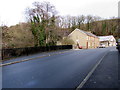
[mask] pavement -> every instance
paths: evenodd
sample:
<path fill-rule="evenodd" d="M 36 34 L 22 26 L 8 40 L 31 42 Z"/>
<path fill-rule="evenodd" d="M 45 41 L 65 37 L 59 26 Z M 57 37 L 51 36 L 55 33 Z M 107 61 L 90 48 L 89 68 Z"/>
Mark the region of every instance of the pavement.
<path fill-rule="evenodd" d="M 108 89 L 113 88 L 114 90 L 118 90 L 120 87 L 119 83 L 120 79 L 120 77 L 118 71 L 119 68 L 117 67 L 120 67 L 120 63 L 117 62 L 120 62 L 120 53 L 114 48 L 112 48 L 109 52 L 104 58 L 101 63 L 94 72 L 89 79 L 85 84 L 83 87 L 84 88 L 110 88 Z"/>
<path fill-rule="evenodd" d="M 2 67 L 2 80 L 3 78 L 2 87 L 5 88 L 71 88 L 76 89 L 80 84 L 86 77 L 91 71 L 94 67 L 101 59 L 104 56 L 104 54 L 106 59 L 103 59 L 99 66 L 96 68 L 95 73 L 97 69 L 107 58 L 107 61 L 112 58 L 116 60 L 115 61 L 114 64 L 111 59 L 111 63 L 108 64 L 107 62 L 106 66 L 114 65 L 112 67 L 114 66 L 114 68 L 112 69 L 111 69 L 113 73 L 116 73 L 116 69 L 113 69 L 116 68 L 117 68 L 117 60 L 116 56 L 117 52 L 114 46 L 110 48 L 103 48 L 84 50 L 74 50 L 61 53 L 55 55 L 51 55 L 46 57 L 40 58 L 35 58 L 31 56 L 30 58 L 33 58 L 33 60 L 18 63 L 5 66 Z M 116 85 L 114 85 L 111 87 L 117 88 L 118 85 L 114 83 L 112 83 Z M 117 75 L 114 80 L 118 80 Z M 86 86 L 82 86 L 86 88 L 90 88 Z M 13 59 L 9 61 L 11 62 L 14 61 Z M 86 83 L 88 83 L 89 79 Z M 24 59 L 23 57 L 21 60 Z M 108 86 L 111 85 L 110 83 Z M 111 58 L 108 57 L 111 56 Z M 92 77 L 91 75 L 90 79 Z M 110 76 L 109 78 L 111 78 Z M 16 59 L 17 61 L 17 58 Z"/>

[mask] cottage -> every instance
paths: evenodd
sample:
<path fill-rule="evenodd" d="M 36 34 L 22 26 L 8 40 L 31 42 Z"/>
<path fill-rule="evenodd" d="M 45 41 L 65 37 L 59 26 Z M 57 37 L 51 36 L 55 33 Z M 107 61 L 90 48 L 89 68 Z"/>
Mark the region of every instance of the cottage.
<path fill-rule="evenodd" d="M 105 47 L 116 46 L 116 40 L 113 35 L 108 35 L 110 36 L 99 36 L 100 41 L 100 45 L 105 45 Z"/>
<path fill-rule="evenodd" d="M 67 36 L 75 42 L 76 43 L 72 46 L 74 46 L 74 48 L 78 48 L 80 46 L 83 48 L 87 49 L 88 48 L 97 48 L 99 45 L 99 38 L 95 35 L 90 32 L 88 32 L 78 29 L 76 29 Z"/>

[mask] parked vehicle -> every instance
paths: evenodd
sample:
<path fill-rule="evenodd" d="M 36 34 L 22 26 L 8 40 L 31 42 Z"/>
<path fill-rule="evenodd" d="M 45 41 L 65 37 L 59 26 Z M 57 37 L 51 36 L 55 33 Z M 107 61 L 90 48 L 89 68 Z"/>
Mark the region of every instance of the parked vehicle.
<path fill-rule="evenodd" d="M 117 43 L 117 47 L 116 47 L 120 53 L 120 39 L 118 39 Z"/>
<path fill-rule="evenodd" d="M 100 44 L 99 48 L 105 48 L 106 46 L 104 44 Z"/>

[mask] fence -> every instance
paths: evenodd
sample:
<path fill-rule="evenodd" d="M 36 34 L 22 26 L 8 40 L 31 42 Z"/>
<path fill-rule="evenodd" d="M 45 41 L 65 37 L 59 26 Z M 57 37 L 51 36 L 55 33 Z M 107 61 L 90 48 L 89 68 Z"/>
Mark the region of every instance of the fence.
<path fill-rule="evenodd" d="M 20 56 L 33 54 L 47 51 L 57 50 L 68 49 L 72 49 L 72 45 L 61 45 L 59 46 L 48 46 L 36 47 L 32 47 L 22 48 L 18 48 L 6 49 L 2 49 L 2 60 L 12 58 L 12 57 L 16 57 Z"/>

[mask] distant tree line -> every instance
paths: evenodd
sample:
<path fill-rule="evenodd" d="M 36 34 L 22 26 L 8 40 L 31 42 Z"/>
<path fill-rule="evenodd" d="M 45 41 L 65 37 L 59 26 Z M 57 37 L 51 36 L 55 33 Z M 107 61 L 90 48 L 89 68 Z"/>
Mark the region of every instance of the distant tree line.
<path fill-rule="evenodd" d="M 76 28 L 81 29 L 86 31 L 90 31 L 95 34 L 99 36 L 108 35 L 115 35 L 113 36 L 118 37 L 119 27 L 119 22 L 118 24 L 119 19 L 113 17 L 113 18 L 107 20 L 100 18 L 102 17 L 89 15 L 87 16 L 81 15 L 79 16 L 66 16 L 59 18 L 59 21 L 57 26 L 62 28 L 66 28 L 71 30 L 72 31 Z"/>

